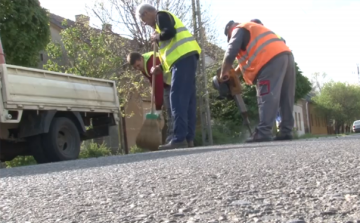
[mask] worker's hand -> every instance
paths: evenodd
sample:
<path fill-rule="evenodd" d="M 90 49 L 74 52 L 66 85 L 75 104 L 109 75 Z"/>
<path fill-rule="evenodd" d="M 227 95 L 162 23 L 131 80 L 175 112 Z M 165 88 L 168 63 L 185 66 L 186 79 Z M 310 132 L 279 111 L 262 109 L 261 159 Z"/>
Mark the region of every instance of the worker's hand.
<path fill-rule="evenodd" d="M 161 73 L 162 72 L 161 65 L 157 65 L 157 66 L 151 68 L 150 73 L 153 75 L 157 75 Z"/>
<path fill-rule="evenodd" d="M 161 116 L 160 115 L 162 114 L 162 110 L 155 110 L 154 113 L 155 114 L 158 116 L 160 116 L 161 119 Z"/>
<path fill-rule="evenodd" d="M 232 65 L 233 64 L 223 63 L 220 75 L 220 81 L 223 82 L 224 82 L 230 79 L 230 71 L 232 68 L 233 70 Z"/>
<path fill-rule="evenodd" d="M 223 71 L 222 71 L 220 75 L 220 80 L 221 82 L 225 82 L 225 81 L 229 80 L 230 76 L 229 71 L 225 71 L 227 70 Z"/>
<path fill-rule="evenodd" d="M 156 32 L 154 32 L 151 37 L 151 41 L 154 43 L 157 43 L 160 39 L 160 34 Z"/>

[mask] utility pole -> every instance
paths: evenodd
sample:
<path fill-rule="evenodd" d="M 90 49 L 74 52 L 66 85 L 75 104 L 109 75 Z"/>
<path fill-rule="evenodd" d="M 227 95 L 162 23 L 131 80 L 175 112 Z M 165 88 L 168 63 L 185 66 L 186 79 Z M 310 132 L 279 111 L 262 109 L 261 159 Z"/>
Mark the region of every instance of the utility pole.
<path fill-rule="evenodd" d="M 199 100 L 201 121 L 202 133 L 202 137 L 203 145 L 213 145 L 212 131 L 211 126 L 211 118 L 209 104 L 209 97 L 207 87 L 207 80 L 205 62 L 205 46 L 204 33 L 204 29 L 201 18 L 201 13 L 200 0 L 192 0 L 193 22 L 194 31 L 194 35 L 198 42 L 200 46 L 202 51 L 200 57 L 200 63 L 198 66 L 198 74 L 200 78 L 198 78 L 200 87 L 197 89 L 200 94 Z"/>

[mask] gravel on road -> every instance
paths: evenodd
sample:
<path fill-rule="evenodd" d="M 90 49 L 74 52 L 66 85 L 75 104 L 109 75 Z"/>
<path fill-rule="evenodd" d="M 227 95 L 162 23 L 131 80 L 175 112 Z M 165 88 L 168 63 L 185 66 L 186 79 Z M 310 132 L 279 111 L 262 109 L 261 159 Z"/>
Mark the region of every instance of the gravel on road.
<path fill-rule="evenodd" d="M 259 222 L 311 223 L 322 222 L 360 222 L 360 137 L 340 137 L 314 140 L 303 140 L 288 142 L 279 142 L 217 146 L 129 155 L 89 159 L 0 170 L 0 222 L 29 222 L 36 223 L 59 222 L 63 223 L 112 222 L 122 223 L 131 222 L 182 222 L 186 223 Z"/>

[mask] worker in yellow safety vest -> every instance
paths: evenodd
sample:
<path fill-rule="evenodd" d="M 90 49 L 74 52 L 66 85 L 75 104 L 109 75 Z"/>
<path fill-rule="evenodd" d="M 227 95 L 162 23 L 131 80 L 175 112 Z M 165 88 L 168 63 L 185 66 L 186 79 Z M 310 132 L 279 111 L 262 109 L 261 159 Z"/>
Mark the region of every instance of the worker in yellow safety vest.
<path fill-rule="evenodd" d="M 167 134 L 165 142 L 168 143 L 172 139 L 172 135 L 173 131 L 172 124 L 173 120 L 171 116 L 170 99 L 170 91 L 171 79 L 168 74 L 164 73 L 165 74 L 161 73 L 155 76 L 155 105 L 156 111 L 154 112 L 161 115 L 161 109 L 163 105 L 166 109 L 167 129 Z M 127 61 L 133 68 L 141 72 L 149 81 L 151 86 L 152 82 L 152 75 L 150 72 L 152 67 L 154 66 L 153 63 L 154 52 L 153 51 L 142 54 L 138 52 L 132 52 L 128 54 Z M 156 63 L 155 66 L 160 64 L 160 60 L 158 55 L 155 55 L 156 59 L 155 58 Z"/>
<path fill-rule="evenodd" d="M 171 88 L 170 99 L 172 115 L 174 119 L 173 126 L 173 138 L 168 144 L 159 146 L 159 150 L 163 150 L 188 147 L 193 147 L 194 143 L 196 120 L 196 74 L 197 64 L 201 51 L 200 47 L 195 39 L 179 18 L 170 12 L 166 11 L 158 11 L 151 4 L 143 3 L 137 7 L 137 13 L 141 21 L 155 30 L 151 38 L 152 43 L 159 45 L 159 56 L 161 60 L 161 64 L 152 69 L 151 73 L 158 74 L 162 72 L 171 72 Z"/>

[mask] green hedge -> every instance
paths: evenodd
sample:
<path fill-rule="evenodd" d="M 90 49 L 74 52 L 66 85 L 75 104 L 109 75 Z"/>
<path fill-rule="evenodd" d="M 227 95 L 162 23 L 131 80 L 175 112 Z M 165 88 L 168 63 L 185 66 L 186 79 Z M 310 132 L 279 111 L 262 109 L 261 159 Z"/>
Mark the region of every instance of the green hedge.
<path fill-rule="evenodd" d="M 109 148 L 108 149 L 104 143 L 99 145 L 99 144 L 93 142 L 87 143 L 88 142 L 84 142 L 81 146 L 80 154 L 79 155 L 79 159 L 95 158 L 97 157 L 110 156 L 111 152 Z M 37 164 L 33 156 L 19 156 L 10 161 L 6 161 L 5 163 L 7 168 L 32 165 Z"/>

